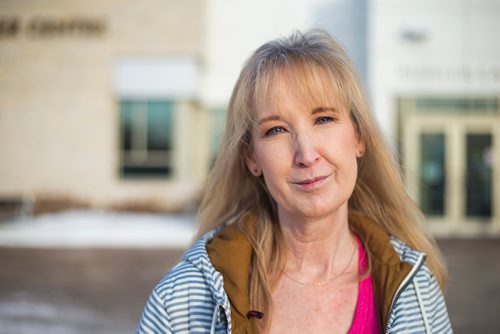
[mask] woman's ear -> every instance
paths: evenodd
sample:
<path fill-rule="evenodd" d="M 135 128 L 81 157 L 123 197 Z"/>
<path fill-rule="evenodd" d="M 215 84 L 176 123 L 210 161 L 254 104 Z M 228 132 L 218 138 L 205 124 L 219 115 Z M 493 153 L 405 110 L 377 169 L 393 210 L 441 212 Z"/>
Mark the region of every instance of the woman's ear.
<path fill-rule="evenodd" d="M 354 128 L 355 134 L 355 141 L 356 139 L 355 148 L 355 152 L 356 158 L 360 158 L 364 155 L 366 147 L 365 145 L 365 141 L 361 133 L 359 122 L 357 119 L 356 114 L 357 113 L 352 110 L 350 112 L 351 121 Z"/>
<path fill-rule="evenodd" d="M 356 144 L 355 153 L 357 158 L 361 158 L 364 155 L 365 151 L 365 144 L 362 138 L 358 135 L 356 140 L 357 140 Z"/>
<path fill-rule="evenodd" d="M 244 155 L 245 163 L 250 173 L 256 177 L 260 177 L 262 175 L 262 171 L 257 162 L 252 152 L 251 151 L 250 153 L 248 149 L 245 149 Z"/>

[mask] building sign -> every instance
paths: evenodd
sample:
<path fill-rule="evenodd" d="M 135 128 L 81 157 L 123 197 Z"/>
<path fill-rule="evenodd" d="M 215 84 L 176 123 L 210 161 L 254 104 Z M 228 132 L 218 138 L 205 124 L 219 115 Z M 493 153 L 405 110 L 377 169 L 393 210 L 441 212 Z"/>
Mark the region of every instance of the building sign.
<path fill-rule="evenodd" d="M 461 65 L 451 65 L 447 66 L 431 65 L 404 65 L 399 68 L 399 75 L 402 80 L 434 83 L 438 82 L 443 83 L 482 84 L 500 84 L 500 64 L 489 64 L 478 65 L 465 64 Z"/>
<path fill-rule="evenodd" d="M 106 30 L 106 22 L 104 18 L 98 17 L 90 17 L 74 16 L 64 17 L 36 16 L 26 19 L 16 16 L 0 16 L 0 39 L 9 39 L 18 37 L 24 35 L 30 38 L 50 38 L 73 37 L 94 37 L 103 35 Z"/>

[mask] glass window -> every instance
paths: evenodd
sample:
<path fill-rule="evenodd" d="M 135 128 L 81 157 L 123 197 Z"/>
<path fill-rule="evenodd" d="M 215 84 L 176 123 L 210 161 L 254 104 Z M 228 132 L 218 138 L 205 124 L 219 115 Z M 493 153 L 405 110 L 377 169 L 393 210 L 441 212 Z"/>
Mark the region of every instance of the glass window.
<path fill-rule="evenodd" d="M 222 139 L 226 117 L 227 112 L 226 109 L 221 108 L 219 109 L 215 109 L 211 110 L 212 135 L 211 142 L 210 150 L 212 161 L 214 161 L 218 153 Z"/>
<path fill-rule="evenodd" d="M 493 182 L 492 177 L 493 154 L 492 147 L 492 138 L 491 134 L 467 134 L 466 139 L 467 144 L 466 163 L 467 170 L 466 175 L 466 196 L 467 208 L 466 215 L 469 217 L 491 217 L 492 213 L 492 186 Z"/>
<path fill-rule="evenodd" d="M 424 134 L 420 134 L 420 151 L 421 155 L 420 166 L 420 182 L 421 186 L 420 197 L 420 204 L 421 208 L 426 215 L 435 216 L 440 216 L 444 215 L 445 209 L 445 193 L 446 189 L 445 176 L 445 137 L 443 133 L 433 134 Z"/>
<path fill-rule="evenodd" d="M 171 157 L 173 134 L 173 105 L 171 101 L 157 100 L 124 100 L 120 102 L 121 138 L 120 146 L 121 152 L 121 158 L 120 173 L 122 177 L 130 178 L 139 177 L 166 177 L 170 175 L 172 171 L 172 164 Z"/>
<path fill-rule="evenodd" d="M 121 134 L 122 132 L 121 149 L 123 151 L 130 151 L 132 147 L 132 112 L 131 103 L 121 102 L 120 106 L 121 120 Z"/>
<path fill-rule="evenodd" d="M 171 106 L 164 102 L 156 101 L 148 102 L 147 130 L 147 147 L 149 151 L 170 151 L 172 148 L 172 142 L 171 133 L 173 129 L 172 124 Z"/>

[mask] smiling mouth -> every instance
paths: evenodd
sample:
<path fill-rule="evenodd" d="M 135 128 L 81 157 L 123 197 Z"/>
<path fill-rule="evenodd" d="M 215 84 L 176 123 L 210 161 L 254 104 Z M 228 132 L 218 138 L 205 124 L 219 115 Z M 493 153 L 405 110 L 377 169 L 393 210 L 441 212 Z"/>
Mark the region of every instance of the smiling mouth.
<path fill-rule="evenodd" d="M 320 185 L 321 183 L 329 177 L 329 175 L 325 175 L 327 176 L 321 176 L 310 179 L 303 180 L 299 181 L 293 182 L 292 183 L 302 188 L 309 189 L 313 189 Z"/>

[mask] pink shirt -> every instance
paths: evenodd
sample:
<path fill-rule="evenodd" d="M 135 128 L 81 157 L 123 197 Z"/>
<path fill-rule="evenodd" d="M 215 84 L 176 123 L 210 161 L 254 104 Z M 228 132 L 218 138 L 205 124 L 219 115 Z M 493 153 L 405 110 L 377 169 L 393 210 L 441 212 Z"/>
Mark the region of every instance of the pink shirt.
<path fill-rule="evenodd" d="M 348 333 L 351 334 L 358 333 L 379 334 L 380 330 L 377 317 L 372 284 L 372 277 L 371 274 L 369 276 L 359 282 L 357 304 L 352 324 Z M 358 247 L 359 261 L 359 272 L 362 273 L 367 269 L 367 256 L 360 240 L 356 238 Z"/>

